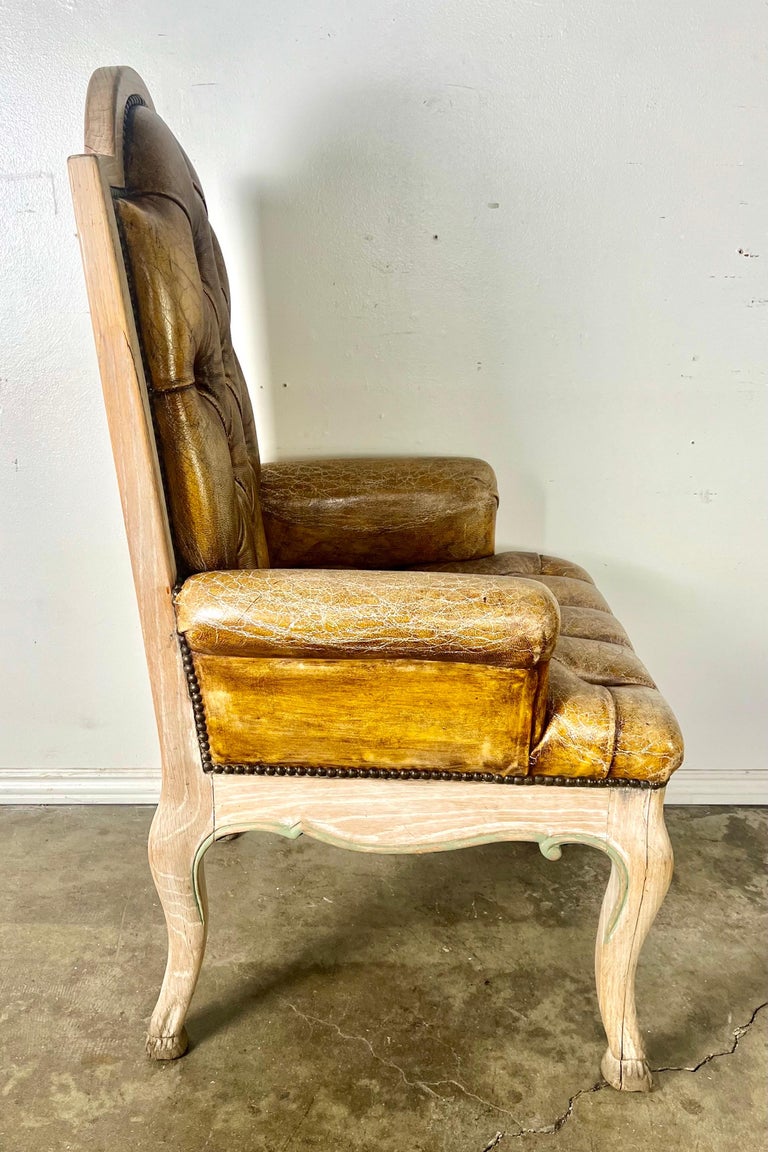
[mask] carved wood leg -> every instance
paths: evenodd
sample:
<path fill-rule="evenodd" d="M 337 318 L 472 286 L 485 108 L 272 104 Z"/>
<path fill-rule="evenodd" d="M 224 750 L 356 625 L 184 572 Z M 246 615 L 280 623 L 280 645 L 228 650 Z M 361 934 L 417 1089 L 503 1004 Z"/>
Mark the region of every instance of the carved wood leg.
<path fill-rule="evenodd" d="M 207 838 L 213 831 L 212 824 L 200 815 L 200 808 L 193 810 L 165 805 L 161 801 L 152 824 L 149 839 L 149 861 L 155 885 L 164 911 L 168 934 L 168 959 L 159 998 L 151 1019 L 146 1045 L 148 1055 L 155 1060 L 171 1060 L 182 1056 L 189 1046 L 184 1021 L 195 988 L 204 954 L 207 931 L 207 901 L 202 856 Z"/>
<path fill-rule="evenodd" d="M 595 961 L 598 998 L 609 1045 L 601 1065 L 603 1076 L 615 1088 L 625 1091 L 649 1091 L 653 1083 L 637 1021 L 635 1002 L 635 974 L 641 948 L 669 886 L 673 868 L 673 856 L 663 817 L 664 789 L 649 792 L 617 789 L 612 792 L 607 831 L 608 845 L 613 849 L 611 874 L 604 898 L 598 930 Z"/>

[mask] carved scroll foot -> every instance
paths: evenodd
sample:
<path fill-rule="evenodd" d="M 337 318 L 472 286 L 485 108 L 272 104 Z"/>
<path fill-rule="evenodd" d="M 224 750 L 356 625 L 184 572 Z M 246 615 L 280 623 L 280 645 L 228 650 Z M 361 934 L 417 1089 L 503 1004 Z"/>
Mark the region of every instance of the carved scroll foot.
<path fill-rule="evenodd" d="M 604 1079 L 617 1090 L 649 1092 L 653 1085 L 653 1081 L 650 1069 L 645 1060 L 618 1060 L 608 1047 L 601 1063 L 601 1071 Z"/>
<path fill-rule="evenodd" d="M 147 1054 L 153 1059 L 166 1061 L 178 1058 L 186 1052 L 189 1042 L 183 1023 L 195 988 L 205 949 L 207 905 L 202 855 L 212 832 L 210 818 L 186 805 L 176 807 L 161 801 L 153 821 L 149 839 L 150 867 L 165 916 L 168 934 L 168 959 L 160 994 L 151 1020 L 146 1045 Z"/>
<path fill-rule="evenodd" d="M 189 1040 L 186 1028 L 182 1027 L 180 1034 L 169 1036 L 159 1036 L 148 1034 L 146 1041 L 146 1052 L 150 1058 L 159 1061 L 168 1061 L 176 1059 L 184 1055 L 189 1047 Z"/>
<path fill-rule="evenodd" d="M 641 948 L 666 893 L 672 875 L 673 857 L 663 818 L 664 789 L 651 792 L 615 791 L 611 798 L 607 838 L 612 867 L 600 918 L 595 956 L 598 999 L 609 1046 L 600 1067 L 607 1083 L 622 1091 L 650 1091 L 653 1082 L 637 1020 L 635 1002 L 635 974 Z"/>

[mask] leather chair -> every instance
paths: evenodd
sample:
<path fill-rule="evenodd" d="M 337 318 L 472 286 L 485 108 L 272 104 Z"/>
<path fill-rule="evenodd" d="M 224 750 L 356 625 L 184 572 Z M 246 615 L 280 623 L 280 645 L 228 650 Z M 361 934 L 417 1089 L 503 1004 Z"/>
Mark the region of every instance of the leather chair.
<path fill-rule="evenodd" d="M 198 177 L 135 71 L 107 67 L 91 77 L 85 116 L 85 154 L 69 159 L 70 176 L 104 393 L 140 612 L 162 753 L 162 793 L 150 834 L 150 864 L 169 928 L 168 964 L 146 1044 L 154 1059 L 179 1058 L 188 1047 L 184 1022 L 204 953 L 206 904 L 202 857 L 213 840 L 251 829 L 310 836 L 362 852 L 425 852 L 500 840 L 536 840 L 546 858 L 557 859 L 563 842 L 586 842 L 607 853 L 613 863 L 596 939 L 597 994 L 608 1041 L 601 1071 L 615 1088 L 647 1091 L 652 1082 L 635 1013 L 634 978 L 640 948 L 668 887 L 673 861 L 663 817 L 664 785 L 683 757 L 676 720 L 589 575 L 575 563 L 529 552 L 493 553 L 497 486 L 489 464 L 462 458 L 311 459 L 260 464 L 252 405 L 231 341 L 228 279 Z"/>

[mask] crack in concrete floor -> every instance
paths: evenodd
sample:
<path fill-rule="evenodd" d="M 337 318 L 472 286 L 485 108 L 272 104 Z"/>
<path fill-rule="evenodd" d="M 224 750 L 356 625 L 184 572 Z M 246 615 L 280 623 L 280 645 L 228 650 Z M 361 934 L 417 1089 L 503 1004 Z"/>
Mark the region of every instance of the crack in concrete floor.
<path fill-rule="evenodd" d="M 749 1030 L 760 1012 L 768 1007 L 768 1000 L 756 1007 L 747 1023 L 736 1028 L 733 1032 L 734 1039 L 730 1048 L 709 1054 L 692 1067 L 684 1066 L 673 1066 L 654 1068 L 652 1072 L 696 1072 L 714 1059 L 734 1054 L 738 1047 L 741 1039 Z"/>
<path fill-rule="evenodd" d="M 551 1135 L 560 1131 L 573 1114 L 575 1104 L 580 1097 L 596 1093 L 610 1086 L 605 1080 L 601 1079 L 593 1085 L 580 1090 L 571 1097 L 565 1110 L 550 1124 L 535 1128 L 524 1128 L 518 1125 L 518 1131 L 514 1132 L 497 1131 L 492 1140 L 483 1147 L 482 1152 L 491 1152 L 507 1138 L 520 1139 L 530 1135 Z M 768 1000 L 757 1006 L 746 1023 L 733 1030 L 733 1042 L 728 1048 L 710 1053 L 693 1066 L 669 1066 L 654 1068 L 650 1071 L 655 1073 L 672 1072 L 680 1072 L 695 1073 L 712 1061 L 719 1058 L 733 1055 L 738 1048 L 742 1038 L 751 1028 L 760 1012 L 768 1007 Z"/>
<path fill-rule="evenodd" d="M 602 1078 L 592 1085 L 577 1092 L 569 1098 L 566 1109 L 549 1124 L 533 1128 L 524 1127 L 512 1112 L 479 1096 L 455 1079 L 447 1078 L 431 1081 L 410 1078 L 399 1064 L 380 1055 L 367 1037 L 345 1032 L 333 1021 L 302 1012 L 294 1003 L 284 1000 L 285 1005 L 311 1027 L 317 1025 L 333 1030 L 341 1039 L 363 1044 L 376 1062 L 398 1073 L 406 1087 L 416 1088 L 439 1100 L 448 1099 L 434 1089 L 444 1086 L 454 1087 L 463 1095 L 503 1115 L 510 1117 L 517 1127 L 517 1131 L 498 1130 L 481 1152 L 491 1152 L 507 1139 L 520 1139 L 533 1135 L 553 1135 L 558 1133 L 572 1116 L 577 1101 L 583 1096 L 594 1094 L 608 1087 L 608 1083 Z M 728 1048 L 710 1053 L 693 1066 L 666 1066 L 651 1069 L 655 1073 L 678 1072 L 695 1073 L 715 1059 L 732 1055 L 736 1052 L 742 1038 L 751 1028 L 760 1012 L 768 1007 L 768 1000 L 756 1007 L 747 1022 L 733 1030 L 733 1042 Z"/>
<path fill-rule="evenodd" d="M 316 1024 L 332 1029 L 340 1038 L 351 1041 L 361 1043 L 366 1047 L 374 1060 L 398 1073 L 406 1086 L 419 1089 L 427 1094 L 440 1100 L 448 1099 L 433 1089 L 445 1085 L 454 1087 L 465 1096 L 493 1110 L 510 1117 L 519 1127 L 519 1122 L 511 1112 L 473 1093 L 458 1081 L 452 1078 L 445 1078 L 433 1081 L 419 1079 L 411 1080 L 401 1066 L 377 1053 L 372 1044 L 366 1037 L 344 1032 L 335 1022 L 304 1013 L 288 1000 L 283 1002 L 301 1019 L 311 1025 Z"/>

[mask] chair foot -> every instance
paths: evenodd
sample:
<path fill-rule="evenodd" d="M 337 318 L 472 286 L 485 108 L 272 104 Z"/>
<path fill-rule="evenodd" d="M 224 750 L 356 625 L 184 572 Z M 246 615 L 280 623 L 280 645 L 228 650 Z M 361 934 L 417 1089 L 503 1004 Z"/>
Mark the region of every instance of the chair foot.
<path fill-rule="evenodd" d="M 180 1058 L 188 1051 L 189 1040 L 186 1028 L 182 1028 L 178 1035 L 162 1036 L 154 1036 L 149 1034 L 146 1039 L 146 1052 L 151 1059 L 159 1061 L 169 1061 Z"/>
<path fill-rule="evenodd" d="M 620 1091 L 633 1092 L 650 1092 L 653 1086 L 653 1079 L 650 1069 L 645 1061 L 640 1059 L 629 1059 L 621 1060 L 614 1056 L 610 1049 L 607 1049 L 601 1063 L 601 1072 L 608 1084 Z"/>

